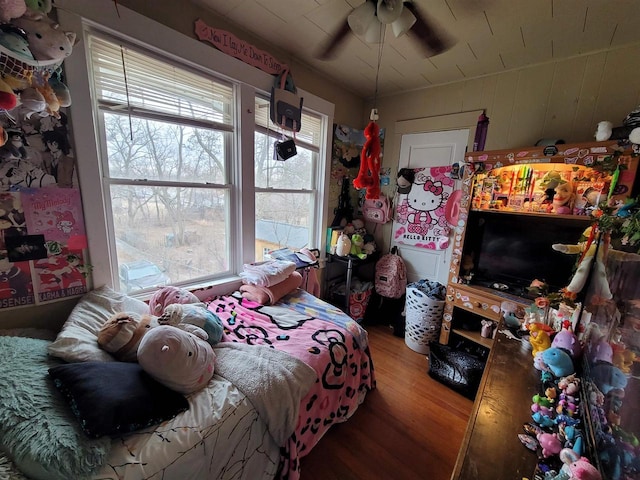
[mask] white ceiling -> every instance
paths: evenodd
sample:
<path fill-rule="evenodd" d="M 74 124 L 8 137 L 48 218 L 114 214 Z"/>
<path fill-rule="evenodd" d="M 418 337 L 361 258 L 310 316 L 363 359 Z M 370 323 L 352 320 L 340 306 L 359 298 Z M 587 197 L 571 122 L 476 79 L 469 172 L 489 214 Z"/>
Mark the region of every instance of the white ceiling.
<path fill-rule="evenodd" d="M 378 84 L 378 95 L 382 96 L 404 91 L 453 82 L 640 42 L 640 0 L 413 0 L 420 11 L 452 37 L 456 45 L 442 54 L 426 58 L 416 46 L 414 38 L 407 35 L 396 39 L 388 26 L 383 46 Z M 323 61 L 316 58 L 318 51 L 340 27 L 351 10 L 364 2 L 355 0 L 191 0 L 257 36 L 291 54 L 293 58 L 330 77 L 343 86 L 363 97 L 374 96 L 379 46 L 367 44 L 350 32 L 333 60 Z M 277 58 L 290 64 L 291 58 Z"/>

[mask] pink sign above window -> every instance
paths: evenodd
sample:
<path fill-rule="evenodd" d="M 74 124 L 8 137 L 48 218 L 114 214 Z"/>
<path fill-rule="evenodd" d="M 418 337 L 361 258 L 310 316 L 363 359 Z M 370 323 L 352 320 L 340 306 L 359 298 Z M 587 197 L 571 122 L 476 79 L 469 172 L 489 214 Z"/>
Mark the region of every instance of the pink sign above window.
<path fill-rule="evenodd" d="M 279 74 L 287 65 L 282 63 L 266 52 L 240 39 L 233 34 L 224 30 L 214 28 L 208 25 L 203 20 L 199 19 L 194 23 L 196 37 L 202 41 L 207 41 L 226 54 L 237 58 L 246 63 L 262 70 L 270 74 Z"/>

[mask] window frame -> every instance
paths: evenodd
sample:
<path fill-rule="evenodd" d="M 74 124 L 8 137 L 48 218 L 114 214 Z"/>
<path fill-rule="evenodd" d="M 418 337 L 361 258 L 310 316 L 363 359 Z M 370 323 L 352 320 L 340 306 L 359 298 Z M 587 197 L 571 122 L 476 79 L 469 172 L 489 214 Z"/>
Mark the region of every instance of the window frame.
<path fill-rule="evenodd" d="M 86 2 L 82 0 L 59 0 L 58 14 L 62 29 L 75 31 L 79 40 L 72 55 L 66 59 L 64 66 L 67 83 L 74 95 L 74 101 L 70 109 L 74 150 L 79 166 L 78 170 L 89 246 L 90 261 L 94 268 L 92 274 L 94 285 L 118 286 L 119 280 L 112 233 L 111 216 L 105 200 L 100 147 L 96 139 L 99 129 L 97 112 L 85 106 L 94 104 L 89 80 L 89 65 L 86 38 L 92 30 L 142 47 L 191 68 L 226 80 L 236 85 L 236 111 L 234 128 L 238 129 L 232 146 L 239 161 L 232 160 L 228 175 L 232 185 L 230 218 L 251 218 L 252 221 L 234 222 L 231 238 L 240 240 L 240 248 L 231 248 L 230 275 L 204 285 L 226 293 L 232 284 L 237 284 L 242 265 L 253 260 L 255 255 L 255 201 L 253 153 L 254 134 L 256 127 L 254 115 L 255 97 L 267 95 L 273 82 L 272 76 L 198 41 L 121 6 L 116 11 L 110 2 Z M 317 181 L 320 189 L 316 198 L 315 240 L 317 247 L 324 251 L 323 225 L 328 221 L 328 190 L 331 144 L 332 139 L 329 132 L 333 122 L 334 105 L 312 94 L 299 90 L 305 101 L 305 109 L 323 117 L 323 143 L 320 147 Z"/>

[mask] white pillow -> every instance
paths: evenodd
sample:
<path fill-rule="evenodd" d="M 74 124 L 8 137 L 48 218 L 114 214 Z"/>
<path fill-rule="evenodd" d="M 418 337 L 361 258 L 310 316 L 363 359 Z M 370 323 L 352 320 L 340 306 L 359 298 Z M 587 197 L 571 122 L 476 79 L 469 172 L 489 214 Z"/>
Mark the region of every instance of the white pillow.
<path fill-rule="evenodd" d="M 105 322 L 114 314 L 120 312 L 131 312 L 140 314 L 149 313 L 149 306 L 144 302 L 115 291 L 106 285 L 84 295 L 75 306 L 62 328 L 55 341 L 48 346 L 48 354 L 70 362 L 103 361 L 117 361 L 110 354 L 100 348 L 97 342 L 98 332 Z"/>

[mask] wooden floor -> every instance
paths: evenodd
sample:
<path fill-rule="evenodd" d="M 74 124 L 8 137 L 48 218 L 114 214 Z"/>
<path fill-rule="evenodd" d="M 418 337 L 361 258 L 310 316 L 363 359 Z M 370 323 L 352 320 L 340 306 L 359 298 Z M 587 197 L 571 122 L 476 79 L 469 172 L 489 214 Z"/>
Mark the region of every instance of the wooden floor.
<path fill-rule="evenodd" d="M 368 394 L 364 402 L 349 421 L 332 427 L 313 450 L 301 462 L 301 480 L 374 480 L 378 479 L 419 480 L 448 480 L 453 469 L 473 403 L 430 378 L 427 373 L 427 357 L 408 348 L 402 338 L 395 337 L 388 326 L 369 326 L 368 330 L 377 384 L 377 388 Z"/>

